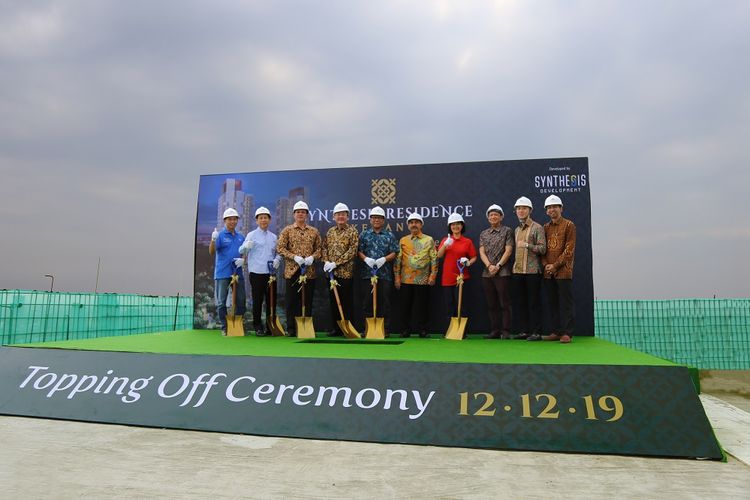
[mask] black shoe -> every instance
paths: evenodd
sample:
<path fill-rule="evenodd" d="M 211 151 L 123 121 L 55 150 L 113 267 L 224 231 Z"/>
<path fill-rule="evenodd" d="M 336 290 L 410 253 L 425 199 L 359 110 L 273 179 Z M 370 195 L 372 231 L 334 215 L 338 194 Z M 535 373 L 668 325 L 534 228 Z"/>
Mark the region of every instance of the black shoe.
<path fill-rule="evenodd" d="M 267 334 L 263 329 L 258 329 L 255 331 L 255 335 L 258 337 L 263 337 L 268 336 L 268 332 Z"/>
<path fill-rule="evenodd" d="M 408 338 L 410 337 L 410 333 L 406 332 L 402 332 L 400 335 L 401 338 Z"/>
<path fill-rule="evenodd" d="M 520 334 L 513 335 L 512 334 L 511 339 L 518 340 L 525 340 L 529 338 L 529 335 L 526 333 L 518 333 Z"/>
<path fill-rule="evenodd" d="M 505 332 L 501 334 L 499 338 L 503 340 L 507 340 L 512 338 L 510 334 L 511 333 Z"/>
<path fill-rule="evenodd" d="M 485 335 L 484 338 L 487 339 L 500 339 L 501 337 L 502 336 L 498 333 L 490 333 L 492 334 Z"/>
<path fill-rule="evenodd" d="M 390 338 L 391 336 L 391 334 L 389 333 L 385 333 L 384 336 L 384 338 Z"/>
<path fill-rule="evenodd" d="M 287 336 L 290 337 L 297 337 L 297 335 L 296 331 L 288 331 Z"/>
<path fill-rule="evenodd" d="M 344 334 L 336 331 L 331 331 L 327 333 L 327 337 L 342 337 L 343 335 Z"/>
<path fill-rule="evenodd" d="M 428 332 L 424 331 L 420 331 L 419 333 L 419 337 L 422 338 L 429 338 L 430 336 L 430 334 Z"/>
<path fill-rule="evenodd" d="M 533 334 L 529 336 L 528 335 L 527 341 L 540 341 L 542 340 L 542 336 L 539 334 Z"/>

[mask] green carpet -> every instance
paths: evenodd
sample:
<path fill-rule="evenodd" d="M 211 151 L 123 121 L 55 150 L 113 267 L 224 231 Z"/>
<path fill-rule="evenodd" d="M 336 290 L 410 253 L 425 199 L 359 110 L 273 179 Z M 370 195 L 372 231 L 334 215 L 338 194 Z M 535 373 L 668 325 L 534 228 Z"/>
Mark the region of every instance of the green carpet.
<path fill-rule="evenodd" d="M 674 363 L 593 337 L 576 337 L 571 344 L 564 345 L 557 342 L 539 342 L 487 340 L 479 336 L 461 341 L 447 341 L 434 335 L 432 339 L 389 339 L 385 341 L 332 339 L 320 338 L 314 342 L 284 337 L 223 337 L 216 330 L 185 330 L 181 331 L 17 345 L 15 347 L 27 347 L 173 354 L 332 358 L 464 363 L 516 364 L 642 365 L 653 366 L 675 366 Z"/>

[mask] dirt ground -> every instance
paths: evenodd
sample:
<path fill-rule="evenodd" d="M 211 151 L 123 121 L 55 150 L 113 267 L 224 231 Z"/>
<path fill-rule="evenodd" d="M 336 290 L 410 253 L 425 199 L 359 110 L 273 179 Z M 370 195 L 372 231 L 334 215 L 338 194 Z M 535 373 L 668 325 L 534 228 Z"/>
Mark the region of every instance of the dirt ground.
<path fill-rule="evenodd" d="M 750 412 L 750 370 L 735 371 L 723 370 L 702 370 L 700 374 L 701 392 L 713 395 L 745 411 Z"/>

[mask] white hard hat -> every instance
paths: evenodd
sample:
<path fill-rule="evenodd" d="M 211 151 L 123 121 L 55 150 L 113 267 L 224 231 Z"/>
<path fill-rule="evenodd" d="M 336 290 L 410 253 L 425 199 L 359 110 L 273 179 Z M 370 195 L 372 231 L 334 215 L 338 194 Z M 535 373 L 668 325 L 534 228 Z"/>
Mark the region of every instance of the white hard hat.
<path fill-rule="evenodd" d="M 520 206 L 526 206 L 524 207 L 534 208 L 530 199 L 524 196 L 521 197 L 516 200 L 514 207 L 515 208 L 516 208 Z"/>
<path fill-rule="evenodd" d="M 295 203 L 293 207 L 293 211 L 301 210 L 305 210 L 309 212 L 309 209 L 307 204 L 303 201 L 299 201 Z"/>
<path fill-rule="evenodd" d="M 239 219 L 239 215 L 237 211 L 233 208 L 228 208 L 224 211 L 223 215 L 223 219 L 225 219 L 229 217 L 238 217 Z"/>
<path fill-rule="evenodd" d="M 419 213 L 415 212 L 413 213 L 408 215 L 407 218 L 407 223 L 412 220 L 417 220 L 423 223 L 423 219 L 421 215 Z"/>
<path fill-rule="evenodd" d="M 460 214 L 454 212 L 449 215 L 447 223 L 449 225 L 456 222 L 460 222 L 464 223 L 465 222 L 463 218 Z"/>
<path fill-rule="evenodd" d="M 493 205 L 489 206 L 486 212 L 486 216 L 488 216 L 490 212 L 495 211 L 501 212 L 499 213 L 503 215 L 504 215 L 504 213 L 503 208 L 496 204 L 491 204 Z"/>
<path fill-rule="evenodd" d="M 546 198 L 544 205 L 546 209 L 549 205 L 558 205 L 562 206 L 563 205 L 562 201 L 558 196 L 554 195 L 551 195 Z"/>
<path fill-rule="evenodd" d="M 350 211 L 348 206 L 344 203 L 339 202 L 334 206 L 333 213 L 335 214 L 341 212 L 348 212 Z"/>
<path fill-rule="evenodd" d="M 370 210 L 370 217 L 375 216 L 380 216 L 385 217 L 385 211 L 380 206 L 376 206 Z"/>
<path fill-rule="evenodd" d="M 256 218 L 260 215 L 264 214 L 269 216 L 270 218 L 271 214 L 268 208 L 261 206 L 255 212 L 255 218 Z"/>

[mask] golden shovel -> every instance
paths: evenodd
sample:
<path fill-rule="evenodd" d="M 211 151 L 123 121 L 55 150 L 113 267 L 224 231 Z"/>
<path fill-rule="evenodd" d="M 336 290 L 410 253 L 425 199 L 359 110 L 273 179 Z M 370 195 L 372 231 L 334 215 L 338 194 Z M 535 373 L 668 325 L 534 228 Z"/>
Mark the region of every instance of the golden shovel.
<path fill-rule="evenodd" d="M 378 282 L 377 273 L 377 269 L 373 268 L 371 280 L 373 300 L 373 317 L 366 318 L 366 339 L 385 339 L 384 328 L 384 318 L 377 317 L 377 280 Z"/>
<path fill-rule="evenodd" d="M 302 310 L 301 308 L 302 316 L 300 317 L 295 317 L 295 320 L 297 328 L 297 338 L 316 338 L 312 317 L 306 317 L 305 285 L 307 277 L 305 275 L 305 268 L 304 263 L 300 268 L 300 277 L 298 281 L 301 287 Z"/>
<path fill-rule="evenodd" d="M 338 284 L 334 277 L 333 272 L 329 272 L 330 286 L 333 291 L 341 319 L 337 321 L 338 326 L 347 338 L 361 338 L 360 334 L 349 320 L 346 320 L 344 314 L 337 288 Z"/>
<path fill-rule="evenodd" d="M 467 317 L 461 317 L 462 301 L 462 292 L 464 280 L 463 277 L 463 272 L 464 266 L 458 263 L 460 273 L 457 279 L 457 286 L 459 287 L 458 296 L 458 300 L 457 317 L 452 317 L 447 331 L 445 335 L 445 339 L 456 340 L 463 340 L 467 322 Z"/>
<path fill-rule="evenodd" d="M 284 336 L 285 332 L 276 313 L 275 302 L 275 288 L 272 284 L 276 281 L 275 270 L 273 267 L 273 261 L 268 261 L 268 267 L 270 276 L 268 281 L 269 293 L 269 308 L 271 312 L 270 316 L 267 316 L 267 329 L 271 332 L 272 336 Z"/>
<path fill-rule="evenodd" d="M 237 316 L 235 315 L 236 307 L 236 289 L 239 278 L 239 274 L 233 274 L 231 279 L 232 291 L 232 302 L 230 310 L 232 312 L 226 316 L 227 326 L 227 336 L 235 337 L 236 336 L 244 336 L 243 315 Z"/>

